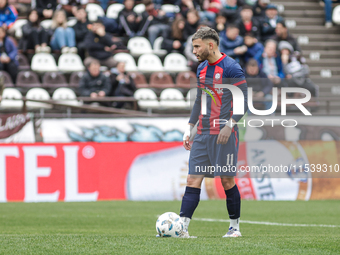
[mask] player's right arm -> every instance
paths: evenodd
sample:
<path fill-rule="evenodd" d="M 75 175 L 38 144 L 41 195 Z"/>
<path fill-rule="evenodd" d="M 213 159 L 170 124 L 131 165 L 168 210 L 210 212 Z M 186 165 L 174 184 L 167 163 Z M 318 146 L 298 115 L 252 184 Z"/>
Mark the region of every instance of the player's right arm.
<path fill-rule="evenodd" d="M 193 128 L 197 122 L 199 118 L 199 115 L 201 111 L 201 100 L 202 90 L 198 88 L 197 89 L 197 95 L 194 104 L 189 121 L 188 125 L 186 128 L 183 138 L 183 145 L 186 150 L 190 150 L 191 148 L 191 146 L 189 142 L 190 136 Z"/>

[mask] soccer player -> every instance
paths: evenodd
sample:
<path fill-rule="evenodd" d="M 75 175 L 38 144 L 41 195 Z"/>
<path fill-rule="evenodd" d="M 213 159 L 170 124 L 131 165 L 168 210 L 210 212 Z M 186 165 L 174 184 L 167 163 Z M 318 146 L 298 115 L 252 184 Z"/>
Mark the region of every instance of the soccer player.
<path fill-rule="evenodd" d="M 193 52 L 201 63 L 198 68 L 197 73 L 198 85 L 196 98 L 188 125 L 183 138 L 183 145 L 186 150 L 191 150 L 189 161 L 189 172 L 186 189 L 182 201 L 180 216 L 184 223 L 184 231 L 180 237 L 189 238 L 188 227 L 193 214 L 200 200 L 201 184 L 204 177 L 220 177 L 226 196 L 226 203 L 230 221 L 229 231 L 222 237 L 241 237 L 239 225 L 240 211 L 240 194 L 237 186 L 235 183 L 237 157 L 239 144 L 238 137 L 238 128 L 236 124 L 244 115 L 233 115 L 233 98 L 230 90 L 226 88 L 216 88 L 216 84 L 227 84 L 237 86 L 242 92 L 244 96 L 244 112 L 247 112 L 247 85 L 244 72 L 237 62 L 225 54 L 220 52 L 218 48 L 219 44 L 219 37 L 216 31 L 208 27 L 201 27 L 193 36 L 192 40 L 193 48 Z M 197 133 L 194 139 L 192 146 L 189 142 L 190 135 L 194 126 L 198 120 Z M 206 102 L 206 114 L 203 115 L 201 108 L 201 100 Z M 215 171 L 206 173 L 203 171 L 215 166 Z M 207 91 L 210 96 L 206 96 L 204 100 L 202 96 L 202 91 Z M 224 171 L 217 171 L 219 166 Z M 235 99 L 242 100 L 240 97 Z"/>

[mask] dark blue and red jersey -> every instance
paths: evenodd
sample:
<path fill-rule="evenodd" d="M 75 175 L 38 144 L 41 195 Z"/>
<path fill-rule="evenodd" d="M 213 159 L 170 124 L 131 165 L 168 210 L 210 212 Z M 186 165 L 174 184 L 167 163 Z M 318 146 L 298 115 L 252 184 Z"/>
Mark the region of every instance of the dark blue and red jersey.
<path fill-rule="evenodd" d="M 248 107 L 247 102 L 247 85 L 244 72 L 238 63 L 233 59 L 222 53 L 222 57 L 214 63 L 210 63 L 206 60 L 199 65 L 197 72 L 197 95 L 189 122 L 195 125 L 198 119 L 199 121 L 197 128 L 197 134 L 203 134 L 218 135 L 220 131 L 226 124 L 218 124 L 218 121 L 213 120 L 219 119 L 228 120 L 232 117 L 237 123 L 244 115 L 233 115 L 233 98 L 230 90 L 225 88 L 221 89 L 215 88 L 216 84 L 228 84 L 236 86 L 243 92 L 244 98 L 244 112 L 247 112 Z M 215 100 L 213 100 L 211 96 L 207 94 L 206 97 L 206 115 L 203 115 L 201 109 L 201 104 L 202 92 L 203 90 L 211 93 Z"/>

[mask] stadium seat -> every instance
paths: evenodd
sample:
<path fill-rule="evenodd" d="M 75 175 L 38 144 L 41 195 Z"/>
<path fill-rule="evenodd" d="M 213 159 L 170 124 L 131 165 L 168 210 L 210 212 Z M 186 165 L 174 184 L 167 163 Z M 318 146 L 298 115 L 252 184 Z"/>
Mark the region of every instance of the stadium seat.
<path fill-rule="evenodd" d="M 18 89 L 12 88 L 5 88 L 3 91 L 2 98 L 3 98 L 0 102 L 1 109 L 2 108 L 22 108 L 23 106 L 23 101 L 17 100 L 11 100 L 14 99 L 22 99 L 22 95 Z"/>
<path fill-rule="evenodd" d="M 17 76 L 16 85 L 18 87 L 26 88 L 41 87 L 41 83 L 40 83 L 38 75 L 35 72 L 31 71 L 20 71 Z"/>
<path fill-rule="evenodd" d="M 149 86 L 144 75 L 142 73 L 138 72 L 133 72 L 129 73 L 129 74 L 135 83 L 136 87 L 139 88 L 145 88 L 149 87 Z"/>
<path fill-rule="evenodd" d="M 130 54 L 126 53 L 116 53 L 113 58 L 117 61 L 120 62 L 125 62 L 125 70 L 129 72 L 132 71 L 137 71 L 137 68 L 136 63 L 134 59 Z"/>
<path fill-rule="evenodd" d="M 143 37 L 132 37 L 128 42 L 127 47 L 130 51 L 131 55 L 135 56 L 139 56 L 143 54 L 152 53 L 152 50 L 150 42 L 145 38 Z"/>
<path fill-rule="evenodd" d="M 52 24 L 52 20 L 51 19 L 47 19 L 42 21 L 41 21 L 40 25 L 44 28 L 46 29 L 50 29 Z"/>
<path fill-rule="evenodd" d="M 26 56 L 22 54 L 18 54 L 17 57 L 16 57 L 19 64 L 18 69 L 21 70 L 30 70 L 31 67 L 30 66 L 28 60 Z"/>
<path fill-rule="evenodd" d="M 58 71 L 58 69 L 55 60 L 51 54 L 43 53 L 37 53 L 39 54 L 35 54 L 32 59 L 31 68 L 33 71 L 40 72 L 49 72 Z"/>
<path fill-rule="evenodd" d="M 70 53 L 66 53 L 68 54 L 62 54 L 59 58 L 58 63 L 58 67 L 59 71 L 66 72 L 64 73 L 71 72 L 81 71 L 85 70 L 85 68 L 79 55 Z"/>
<path fill-rule="evenodd" d="M 23 24 L 24 26 L 27 22 L 27 20 L 25 19 L 20 19 L 16 20 L 12 28 L 15 32 L 15 36 L 18 40 L 19 39 L 23 36 L 22 30 Z"/>
<path fill-rule="evenodd" d="M 186 100 L 187 107 L 193 108 L 191 107 L 193 106 L 196 99 L 197 93 L 197 88 L 191 88 L 187 93 L 186 98 L 187 102 Z"/>
<path fill-rule="evenodd" d="M 77 19 L 73 18 L 74 19 L 71 19 L 67 21 L 67 25 L 68 27 L 72 27 L 77 23 Z"/>
<path fill-rule="evenodd" d="M 135 99 L 138 100 L 138 104 L 141 109 L 155 109 L 159 108 L 159 103 L 157 99 L 157 96 L 153 90 L 146 88 L 142 88 L 135 91 L 134 96 Z"/>
<path fill-rule="evenodd" d="M 138 14 L 140 14 L 144 12 L 145 10 L 145 5 L 143 4 L 137 4 L 133 9 L 133 11 L 137 13 Z"/>
<path fill-rule="evenodd" d="M 59 89 L 55 90 L 52 96 L 52 99 L 57 101 L 60 103 L 71 105 L 80 105 L 81 103 L 77 101 L 77 97 L 75 93 L 72 89 L 66 88 L 57 88 Z"/>
<path fill-rule="evenodd" d="M 163 108 L 186 108 L 187 106 L 186 101 L 185 103 L 183 95 L 179 90 L 172 88 L 167 88 L 162 91 L 160 97 L 160 106 Z"/>
<path fill-rule="evenodd" d="M 86 5 L 86 11 L 88 14 L 88 18 L 90 22 L 93 22 L 97 20 L 99 16 L 100 17 L 105 16 L 105 15 L 104 11 L 100 5 L 92 3 L 90 3 Z"/>
<path fill-rule="evenodd" d="M 187 66 L 187 62 L 186 58 L 182 55 L 178 53 L 171 53 L 167 55 L 164 60 L 164 70 L 170 72 L 175 72 L 188 71 L 189 69 Z"/>
<path fill-rule="evenodd" d="M 154 42 L 153 49 L 153 53 L 156 54 L 156 55 L 161 57 L 167 54 L 167 51 L 163 49 L 161 49 L 161 45 L 163 41 L 163 37 L 158 37 Z"/>
<path fill-rule="evenodd" d="M 48 88 L 53 90 L 54 89 L 62 87 L 67 87 L 68 85 L 65 77 L 62 73 L 58 72 L 48 72 L 44 74 L 42 81 L 42 86 L 48 89 Z"/>
<path fill-rule="evenodd" d="M 70 77 L 69 86 L 72 87 L 78 88 L 79 86 L 79 82 L 82 77 L 84 74 L 84 72 L 80 71 L 78 72 L 73 72 Z"/>
<path fill-rule="evenodd" d="M 41 88 L 32 88 L 27 92 L 26 97 L 27 99 L 42 100 L 49 100 L 50 98 L 49 93 L 45 90 Z M 32 108 L 41 108 L 50 109 L 53 107 L 49 104 L 37 102 L 27 101 L 26 103 L 27 107 Z"/>
<path fill-rule="evenodd" d="M 163 68 L 162 63 L 159 57 L 153 54 L 144 54 L 140 56 L 138 60 L 138 70 L 142 72 L 148 72 L 163 71 Z"/>
<path fill-rule="evenodd" d="M 5 87 L 14 87 L 14 85 L 10 75 L 5 71 L 0 71 L 0 76 L 4 76 L 4 81 Z"/>
<path fill-rule="evenodd" d="M 123 8 L 124 10 L 124 5 L 119 3 L 114 3 L 116 4 L 112 4 L 107 8 L 106 17 L 109 18 L 116 19 L 118 18 L 118 14 Z"/>
<path fill-rule="evenodd" d="M 162 10 L 167 13 L 179 13 L 180 11 L 180 10 L 179 6 L 170 4 L 164 4 L 161 6 L 161 10 Z"/>
<path fill-rule="evenodd" d="M 182 72 L 178 73 L 176 80 L 176 86 L 182 88 L 189 89 L 195 87 L 196 87 L 197 83 L 197 78 L 195 73 L 191 71 L 185 71 L 187 72 Z"/>
<path fill-rule="evenodd" d="M 340 5 L 336 6 L 333 10 L 332 19 L 335 24 L 340 25 Z"/>
<path fill-rule="evenodd" d="M 155 72 L 151 74 L 149 83 L 150 87 L 157 88 L 168 88 L 173 87 L 175 86 L 173 82 L 172 78 L 169 73 L 163 72 Z"/>

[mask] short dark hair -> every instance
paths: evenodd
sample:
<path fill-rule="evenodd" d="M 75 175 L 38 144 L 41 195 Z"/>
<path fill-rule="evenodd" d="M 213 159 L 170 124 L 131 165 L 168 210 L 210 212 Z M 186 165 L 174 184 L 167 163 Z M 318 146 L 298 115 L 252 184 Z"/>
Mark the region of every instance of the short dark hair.
<path fill-rule="evenodd" d="M 286 25 L 285 20 L 284 20 L 277 22 L 277 24 L 281 24 L 285 29 L 286 27 Z"/>
<path fill-rule="evenodd" d="M 244 36 L 244 37 L 248 36 L 254 38 L 256 38 L 255 34 L 252 32 L 247 32 Z"/>
<path fill-rule="evenodd" d="M 238 29 L 240 28 L 236 25 L 232 23 L 227 25 L 227 29 Z"/>
<path fill-rule="evenodd" d="M 217 32 L 213 29 L 209 27 L 201 27 L 201 28 L 197 30 L 197 32 L 193 35 L 192 40 L 193 41 L 197 39 L 203 39 L 201 40 L 210 39 L 216 42 L 217 46 L 219 46 L 219 37 Z"/>
<path fill-rule="evenodd" d="M 249 59 L 246 65 L 247 67 L 250 66 L 257 66 L 258 68 L 258 63 L 254 58 L 250 58 L 252 59 Z"/>
<path fill-rule="evenodd" d="M 242 10 L 240 11 L 245 10 L 247 9 L 252 10 L 252 7 L 249 5 L 243 5 L 241 9 Z"/>
<path fill-rule="evenodd" d="M 153 2 L 152 0 L 143 0 L 142 3 L 146 6 L 148 6 L 154 3 Z"/>

